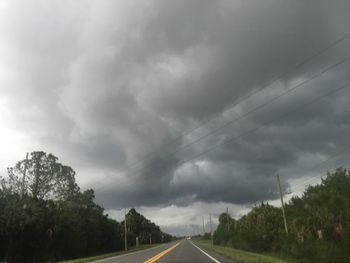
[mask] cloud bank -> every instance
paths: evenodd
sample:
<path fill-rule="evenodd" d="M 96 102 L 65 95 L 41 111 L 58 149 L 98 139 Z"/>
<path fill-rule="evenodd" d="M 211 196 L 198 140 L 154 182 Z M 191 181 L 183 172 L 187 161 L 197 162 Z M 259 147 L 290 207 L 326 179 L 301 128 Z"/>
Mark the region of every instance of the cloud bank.
<path fill-rule="evenodd" d="M 40 149 L 52 152 L 77 170 L 79 183 L 84 187 L 94 187 L 99 202 L 109 210 L 125 207 L 191 207 L 195 209 L 198 202 L 209 204 L 225 203 L 243 205 L 276 198 L 275 174 L 280 173 L 286 190 L 290 182 L 317 173 L 310 168 L 344 149 L 341 154 L 324 165 L 324 169 L 347 164 L 350 126 L 349 106 L 350 96 L 347 88 L 311 103 L 318 97 L 349 82 L 350 63 L 346 61 L 330 69 L 325 70 L 350 56 L 349 48 L 350 38 L 345 38 L 322 54 L 317 52 L 349 33 L 349 1 L 280 1 L 276 0 L 214 1 L 191 0 L 175 1 L 154 0 L 129 2 L 122 1 L 0 1 L 0 128 L 2 149 L 1 171 L 23 157 L 25 151 Z M 301 87 L 270 103 L 266 102 L 299 85 Z M 316 54 L 314 58 L 299 67 L 295 65 Z M 265 103 L 266 107 L 254 110 Z M 323 73 L 311 80 L 313 75 Z"/>

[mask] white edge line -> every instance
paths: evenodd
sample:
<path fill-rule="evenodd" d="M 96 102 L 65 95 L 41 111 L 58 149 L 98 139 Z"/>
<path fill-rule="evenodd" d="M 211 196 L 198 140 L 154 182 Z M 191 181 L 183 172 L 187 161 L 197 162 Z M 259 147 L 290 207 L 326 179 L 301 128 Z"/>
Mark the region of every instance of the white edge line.
<path fill-rule="evenodd" d="M 191 244 L 204 254 L 212 260 L 217 263 L 221 263 L 221 262 L 214 258 L 210 255 L 197 246 L 192 242 L 190 242 Z"/>
<path fill-rule="evenodd" d="M 108 260 L 112 260 L 118 258 L 126 256 L 140 253 L 151 250 L 162 247 L 162 246 L 166 246 L 168 244 L 161 244 L 161 245 L 146 249 L 142 249 L 138 251 L 128 253 L 116 256 L 106 258 L 95 261 L 92 261 L 92 263 L 97 263 L 104 262 Z"/>

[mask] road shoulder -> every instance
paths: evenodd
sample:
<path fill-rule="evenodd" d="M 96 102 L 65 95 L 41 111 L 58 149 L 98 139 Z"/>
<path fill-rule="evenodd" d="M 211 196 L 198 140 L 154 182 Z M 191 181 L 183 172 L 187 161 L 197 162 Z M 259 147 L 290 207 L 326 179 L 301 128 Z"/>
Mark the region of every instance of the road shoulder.
<path fill-rule="evenodd" d="M 212 247 L 209 241 L 201 241 L 195 240 L 194 243 L 195 244 L 210 254 L 215 253 L 230 259 L 236 262 L 251 263 L 261 262 L 262 263 L 295 263 L 295 261 L 290 261 L 276 257 L 244 251 L 235 249 L 228 247 L 215 245 L 213 246 Z"/>
<path fill-rule="evenodd" d="M 155 249 L 164 245 L 165 244 L 156 244 L 152 245 L 142 245 L 138 248 L 133 248 L 126 252 L 125 251 L 121 251 L 115 252 L 99 255 L 88 257 L 81 258 L 69 260 L 60 261 L 57 263 L 78 263 L 95 262 L 95 263 L 99 262 L 103 262 L 103 261 L 124 256 L 135 254 L 150 250 Z"/>

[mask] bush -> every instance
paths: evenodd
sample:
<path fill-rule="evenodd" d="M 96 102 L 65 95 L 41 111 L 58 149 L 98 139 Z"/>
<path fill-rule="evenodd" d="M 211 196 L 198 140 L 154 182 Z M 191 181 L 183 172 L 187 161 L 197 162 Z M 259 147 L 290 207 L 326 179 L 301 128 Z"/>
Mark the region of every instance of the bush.
<path fill-rule="evenodd" d="M 289 229 L 289 236 L 287 237 L 285 232 L 281 210 L 268 204 L 262 204 L 253 208 L 248 214 L 236 221 L 232 219 L 224 212 L 219 219 L 219 225 L 214 236 L 214 240 L 216 244 L 227 244 L 235 248 L 258 252 L 269 252 L 282 253 L 293 257 L 302 262 L 322 262 L 326 263 L 335 262 L 350 262 L 350 180 L 350 171 L 339 167 L 332 173 L 328 173 L 326 179 L 324 179 L 320 185 L 310 187 L 305 191 L 303 196 L 294 198 L 285 206 Z"/>

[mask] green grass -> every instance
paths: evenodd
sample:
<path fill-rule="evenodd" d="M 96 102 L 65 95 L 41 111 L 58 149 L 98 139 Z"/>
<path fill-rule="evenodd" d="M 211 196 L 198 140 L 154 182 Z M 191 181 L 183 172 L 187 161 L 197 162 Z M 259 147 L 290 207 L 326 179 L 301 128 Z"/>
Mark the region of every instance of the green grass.
<path fill-rule="evenodd" d="M 154 247 L 160 245 L 158 244 L 155 244 L 151 245 L 142 245 L 137 248 L 132 248 L 126 252 L 124 251 L 115 252 L 111 253 L 105 254 L 89 257 L 76 259 L 70 260 L 61 261 L 58 263 L 81 263 L 90 262 L 98 260 L 116 256 L 126 254 L 132 252 L 139 251 L 137 250 L 142 250 Z"/>
<path fill-rule="evenodd" d="M 194 242 L 208 249 L 216 252 L 217 253 L 227 257 L 239 263 L 296 263 L 296 261 L 295 260 L 287 259 L 283 259 L 275 256 L 263 254 L 259 254 L 245 251 L 236 249 L 229 247 L 215 245 L 212 247 L 210 242 L 208 241 L 201 241 L 197 240 Z"/>

